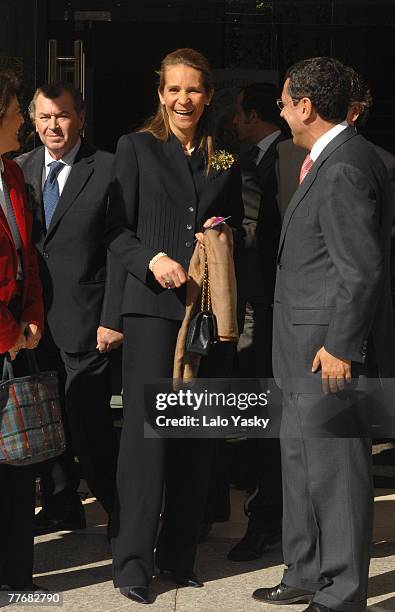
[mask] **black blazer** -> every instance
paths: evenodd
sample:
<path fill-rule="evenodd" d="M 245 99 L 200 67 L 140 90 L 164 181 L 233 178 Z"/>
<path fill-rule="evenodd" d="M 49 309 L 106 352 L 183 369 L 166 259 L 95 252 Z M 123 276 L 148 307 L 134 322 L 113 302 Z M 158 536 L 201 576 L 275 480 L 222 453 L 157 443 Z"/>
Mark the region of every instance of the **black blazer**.
<path fill-rule="evenodd" d="M 373 147 L 351 128 L 347 128 L 327 145 L 302 183 L 297 189 L 286 211 L 280 238 L 274 312 L 273 364 L 276 377 L 284 384 L 292 377 L 316 378 L 322 375 L 311 373 L 311 365 L 316 352 L 322 345 L 333 355 L 362 364 L 368 359 L 376 362 L 380 377 L 393 377 L 395 366 L 395 349 L 389 277 L 389 259 L 392 211 L 392 195 L 386 169 Z"/>
<path fill-rule="evenodd" d="M 276 258 L 281 225 L 281 218 L 278 210 L 276 198 L 277 194 L 277 180 L 275 170 L 275 164 L 277 152 L 277 144 L 284 138 L 281 134 L 271 145 L 263 156 L 258 165 L 253 162 L 248 151 L 241 159 L 242 183 L 242 190 L 245 215 L 243 222 L 245 247 L 243 254 L 243 274 L 240 282 L 243 294 L 248 301 L 261 303 L 268 307 L 272 306 L 276 271 Z"/>
<path fill-rule="evenodd" d="M 122 136 L 119 141 L 115 157 L 113 178 L 110 195 L 109 229 L 107 238 L 110 250 L 119 258 L 128 271 L 122 310 L 124 314 L 131 313 L 148 315 L 181 320 L 185 313 L 185 287 L 169 291 L 162 288 L 148 269 L 149 261 L 159 252 L 164 252 L 177 261 L 187 270 L 194 247 L 194 236 L 206 219 L 214 215 L 231 216 L 230 225 L 235 228 L 240 228 L 243 215 L 240 172 L 236 162 L 229 170 L 210 170 L 207 176 L 203 156 L 196 150 L 188 161 L 180 143 L 173 134 L 166 142 L 157 139 L 149 133 L 142 132 Z"/>
<path fill-rule="evenodd" d="M 45 228 L 42 194 L 42 176 L 45 150 L 42 146 L 17 158 L 25 177 L 29 203 L 34 215 L 33 240 L 39 252 L 40 273 L 43 286 L 47 325 L 55 342 L 60 348 L 68 352 L 78 352 L 96 349 L 96 328 L 101 324 L 116 330 L 122 330 L 120 309 L 126 272 L 118 262 L 110 255 L 106 273 L 107 250 L 104 240 L 108 206 L 108 197 L 113 155 L 97 150 L 83 140 L 47 232 Z"/>

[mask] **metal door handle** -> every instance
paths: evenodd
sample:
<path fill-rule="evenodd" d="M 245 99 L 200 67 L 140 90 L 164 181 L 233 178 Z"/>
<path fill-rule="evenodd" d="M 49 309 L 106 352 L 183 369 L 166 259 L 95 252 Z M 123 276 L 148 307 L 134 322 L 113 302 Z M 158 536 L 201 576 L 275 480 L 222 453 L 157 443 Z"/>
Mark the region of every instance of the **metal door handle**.
<path fill-rule="evenodd" d="M 55 38 L 48 41 L 48 83 L 54 83 L 60 80 L 65 80 L 61 78 L 62 66 L 68 67 L 68 71 L 73 73 L 73 82 L 75 87 L 80 90 L 83 97 L 85 97 L 85 55 L 83 47 L 83 40 L 74 40 L 74 56 L 58 56 L 58 42 Z"/>

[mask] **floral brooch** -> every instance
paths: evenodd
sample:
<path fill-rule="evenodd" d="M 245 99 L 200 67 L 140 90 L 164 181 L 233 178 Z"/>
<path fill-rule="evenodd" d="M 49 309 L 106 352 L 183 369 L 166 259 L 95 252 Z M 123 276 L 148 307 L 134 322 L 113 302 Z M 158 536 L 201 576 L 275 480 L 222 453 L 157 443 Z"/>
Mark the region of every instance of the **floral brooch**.
<path fill-rule="evenodd" d="M 232 166 L 235 161 L 235 157 L 230 153 L 224 150 L 215 150 L 211 159 L 211 164 L 210 164 L 212 168 L 218 171 L 223 170 L 228 170 Z"/>

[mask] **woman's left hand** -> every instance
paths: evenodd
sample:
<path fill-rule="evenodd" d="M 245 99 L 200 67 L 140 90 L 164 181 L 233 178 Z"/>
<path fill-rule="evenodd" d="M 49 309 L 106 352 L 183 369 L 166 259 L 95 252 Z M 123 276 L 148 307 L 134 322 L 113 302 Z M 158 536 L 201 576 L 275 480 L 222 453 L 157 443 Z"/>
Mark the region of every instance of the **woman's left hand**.
<path fill-rule="evenodd" d="M 26 345 L 25 346 L 26 349 L 33 349 L 37 347 L 42 337 L 42 333 L 40 329 L 36 324 L 32 323 L 28 323 L 25 328 Z"/>
<path fill-rule="evenodd" d="M 211 227 L 218 219 L 218 217 L 214 216 L 205 221 L 204 225 L 203 223 L 203 228 L 207 229 Z M 195 234 L 196 240 L 202 244 L 204 244 L 204 234 L 203 232 L 199 232 Z"/>

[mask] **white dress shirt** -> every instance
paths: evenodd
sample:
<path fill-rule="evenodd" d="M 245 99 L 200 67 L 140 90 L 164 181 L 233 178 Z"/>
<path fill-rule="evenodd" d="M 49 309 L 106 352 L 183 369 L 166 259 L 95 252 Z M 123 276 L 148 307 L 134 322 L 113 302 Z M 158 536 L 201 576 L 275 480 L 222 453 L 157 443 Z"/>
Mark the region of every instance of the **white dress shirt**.
<path fill-rule="evenodd" d="M 79 138 L 77 142 L 71 150 L 59 160 L 55 160 L 50 154 L 47 148 L 45 148 L 45 159 L 42 177 L 42 188 L 50 171 L 50 164 L 55 161 L 59 161 L 63 163 L 64 167 L 58 172 L 57 178 L 59 189 L 59 195 L 61 195 L 64 187 L 69 175 L 75 159 L 81 144 L 81 139 Z"/>
<path fill-rule="evenodd" d="M 336 125 L 320 137 L 314 144 L 310 152 L 311 159 L 315 162 L 326 146 L 339 134 L 350 125 L 345 121 Z"/>

